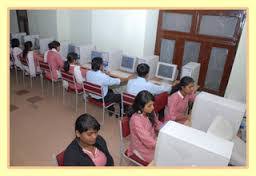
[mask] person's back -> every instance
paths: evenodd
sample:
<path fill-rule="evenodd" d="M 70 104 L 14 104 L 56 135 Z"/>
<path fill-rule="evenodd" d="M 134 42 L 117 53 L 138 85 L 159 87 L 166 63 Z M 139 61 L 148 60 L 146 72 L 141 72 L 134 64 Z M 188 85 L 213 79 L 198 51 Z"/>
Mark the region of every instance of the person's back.
<path fill-rule="evenodd" d="M 167 86 L 159 85 L 154 84 L 146 80 L 147 77 L 149 72 L 150 68 L 147 64 L 143 63 L 137 66 L 137 71 L 138 77 L 134 79 L 129 80 L 127 86 L 127 91 L 129 94 L 136 95 L 141 91 L 146 90 L 155 95 L 165 92 L 170 92 L 171 88 L 171 86 Z"/>
<path fill-rule="evenodd" d="M 61 75 L 59 70 L 63 67 L 64 63 L 62 59 L 61 58 L 60 54 L 58 53 L 60 49 L 60 43 L 56 41 L 53 41 L 52 43 L 52 47 L 51 51 L 48 52 L 47 57 L 47 62 L 52 70 L 52 75 L 54 80 L 58 80 L 56 79 L 61 78 Z M 52 76 L 47 72 L 46 75 L 48 77 Z"/>
<path fill-rule="evenodd" d="M 19 40 L 15 38 L 11 40 L 11 54 L 14 60 L 14 64 L 21 69 L 22 69 L 22 65 L 20 61 L 19 55 L 23 54 L 22 53 L 22 49 L 18 46 L 20 46 Z"/>

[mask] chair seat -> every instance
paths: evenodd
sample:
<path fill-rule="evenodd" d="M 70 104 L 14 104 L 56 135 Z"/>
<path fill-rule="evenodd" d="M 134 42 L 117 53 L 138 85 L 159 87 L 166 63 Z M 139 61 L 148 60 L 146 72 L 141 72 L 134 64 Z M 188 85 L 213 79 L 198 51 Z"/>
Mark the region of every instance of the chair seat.
<path fill-rule="evenodd" d="M 56 156 L 56 157 L 58 165 L 59 166 L 64 166 L 64 152 L 66 151 L 63 151 Z"/>
<path fill-rule="evenodd" d="M 76 88 L 73 86 L 68 86 L 68 87 L 67 91 L 70 92 L 76 92 Z M 78 93 L 82 93 L 83 92 L 83 88 L 81 88 L 79 89 L 78 87 L 77 91 Z"/>
<path fill-rule="evenodd" d="M 95 106 L 103 107 L 103 102 L 99 101 L 95 100 L 97 99 L 92 98 L 88 98 L 88 101 L 91 103 L 97 105 Z M 107 103 L 105 103 L 105 107 L 109 106 L 115 103 L 109 102 Z"/>
<path fill-rule="evenodd" d="M 134 160 L 144 166 L 146 166 L 150 163 L 148 163 L 139 158 L 137 155 L 133 154 L 130 156 L 128 156 L 128 148 L 125 152 L 125 154 L 127 157 L 132 159 L 133 160 Z"/>

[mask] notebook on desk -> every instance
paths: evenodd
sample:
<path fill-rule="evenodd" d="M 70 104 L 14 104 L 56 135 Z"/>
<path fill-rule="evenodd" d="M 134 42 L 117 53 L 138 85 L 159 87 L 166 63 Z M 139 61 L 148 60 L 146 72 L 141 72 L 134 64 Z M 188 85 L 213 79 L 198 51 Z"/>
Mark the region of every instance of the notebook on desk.
<path fill-rule="evenodd" d="M 118 70 L 112 70 L 111 69 L 110 74 L 117 77 L 127 78 L 131 75 L 133 74 L 125 72 Z"/>

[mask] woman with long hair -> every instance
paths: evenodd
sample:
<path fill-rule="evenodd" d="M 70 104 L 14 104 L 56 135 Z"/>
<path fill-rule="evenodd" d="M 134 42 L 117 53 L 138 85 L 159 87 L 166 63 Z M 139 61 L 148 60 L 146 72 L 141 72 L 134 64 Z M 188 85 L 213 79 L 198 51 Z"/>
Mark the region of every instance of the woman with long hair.
<path fill-rule="evenodd" d="M 178 84 L 173 87 L 169 97 L 168 98 L 168 103 L 166 109 L 165 122 L 171 120 L 175 121 L 179 123 L 186 124 L 190 121 L 190 117 L 187 113 L 186 115 L 188 108 L 188 104 L 189 102 L 193 102 L 195 98 L 195 93 L 199 87 L 195 87 L 194 82 L 194 80 L 190 77 L 186 76 L 182 78 Z"/>
<path fill-rule="evenodd" d="M 145 162 L 149 163 L 153 160 L 156 142 L 157 136 L 157 134 L 160 128 L 161 124 L 162 123 L 158 121 L 158 117 L 156 115 L 154 111 L 154 96 L 149 92 L 145 90 L 140 92 L 139 92 L 135 99 L 131 109 L 128 112 L 129 121 L 130 129 L 131 136 L 130 143 L 128 150 L 128 156 L 135 155 Z"/>

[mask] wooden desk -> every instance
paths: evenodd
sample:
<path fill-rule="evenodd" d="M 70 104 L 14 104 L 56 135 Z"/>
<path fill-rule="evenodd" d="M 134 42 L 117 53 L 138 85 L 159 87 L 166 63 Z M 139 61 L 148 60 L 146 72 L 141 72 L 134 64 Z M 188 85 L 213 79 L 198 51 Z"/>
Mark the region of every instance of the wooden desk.
<path fill-rule="evenodd" d="M 174 83 L 179 82 L 177 80 L 175 81 L 165 81 L 159 78 L 155 77 L 149 80 L 149 81 L 155 84 L 160 85 L 165 85 L 166 83 L 167 87 L 169 84 L 169 86 L 173 86 Z"/>

